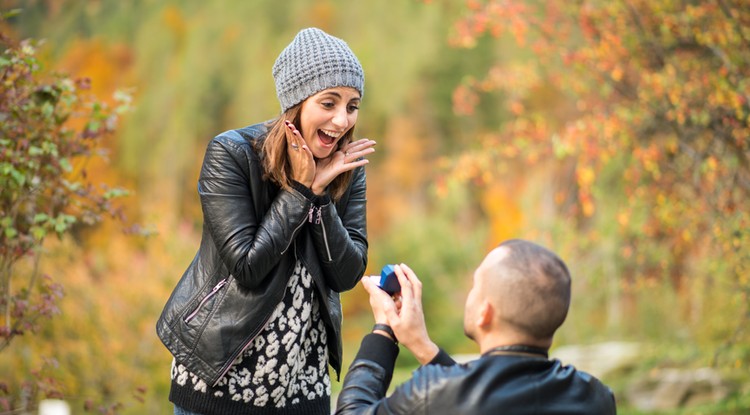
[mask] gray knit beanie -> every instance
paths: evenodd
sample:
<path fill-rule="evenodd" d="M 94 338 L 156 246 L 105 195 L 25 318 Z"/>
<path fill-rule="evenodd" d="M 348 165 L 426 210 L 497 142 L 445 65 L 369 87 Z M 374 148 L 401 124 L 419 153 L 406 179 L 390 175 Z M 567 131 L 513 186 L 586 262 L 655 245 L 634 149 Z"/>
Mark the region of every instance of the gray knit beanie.
<path fill-rule="evenodd" d="M 332 36 L 317 28 L 308 28 L 300 31 L 293 40 L 280 54 L 273 66 L 272 71 L 275 82 L 277 95 L 283 112 L 318 92 L 329 88 L 345 86 L 355 88 L 363 97 L 364 89 L 364 73 L 360 63 L 345 41 Z"/>

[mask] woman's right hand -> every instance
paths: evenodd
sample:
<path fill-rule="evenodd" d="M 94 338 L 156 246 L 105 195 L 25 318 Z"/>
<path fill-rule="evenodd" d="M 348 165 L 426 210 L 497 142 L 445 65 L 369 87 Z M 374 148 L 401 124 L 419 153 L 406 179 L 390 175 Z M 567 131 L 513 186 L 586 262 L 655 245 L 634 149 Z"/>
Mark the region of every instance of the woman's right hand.
<path fill-rule="evenodd" d="M 316 165 L 313 154 L 306 144 L 302 136 L 293 123 L 289 121 L 285 121 L 286 126 L 287 154 L 290 163 L 292 179 L 308 187 L 312 186 L 316 170 Z"/>

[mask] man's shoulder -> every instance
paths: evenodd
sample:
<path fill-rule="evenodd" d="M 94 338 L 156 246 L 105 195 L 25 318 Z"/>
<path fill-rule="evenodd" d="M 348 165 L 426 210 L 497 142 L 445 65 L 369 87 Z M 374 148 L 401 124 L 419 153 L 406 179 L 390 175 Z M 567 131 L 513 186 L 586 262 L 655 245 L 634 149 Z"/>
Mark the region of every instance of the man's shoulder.
<path fill-rule="evenodd" d="M 466 378 L 475 372 L 476 368 L 481 365 L 480 361 L 476 360 L 463 363 L 456 363 L 451 365 L 433 364 L 423 365 L 413 372 L 412 376 L 412 380 L 420 384 L 434 392 L 443 393 L 438 391 L 454 388 L 452 387 L 466 382 Z"/>
<path fill-rule="evenodd" d="M 424 400 L 436 409 L 452 407 L 477 409 L 479 413 L 490 413 L 498 408 L 506 408 L 514 403 L 528 402 L 527 410 L 541 404 L 546 407 L 560 405 L 565 406 L 572 405 L 581 409 L 592 408 L 602 409 L 604 414 L 614 413 L 614 398 L 611 390 L 593 376 L 555 360 L 520 358 L 483 358 L 451 366 L 431 365 L 423 366 L 413 373 L 414 386 L 430 396 Z M 518 413 L 533 413 L 519 409 Z"/>
<path fill-rule="evenodd" d="M 562 394 L 570 396 L 586 397 L 580 400 L 581 404 L 585 403 L 591 410 L 596 409 L 597 413 L 608 414 L 612 414 L 616 413 L 616 407 L 614 394 L 612 390 L 598 378 L 591 374 L 585 371 L 579 370 L 572 365 L 566 365 L 557 359 L 549 360 L 553 365 L 551 375 L 555 377 L 556 382 L 566 385 L 565 388 L 558 389 Z"/>

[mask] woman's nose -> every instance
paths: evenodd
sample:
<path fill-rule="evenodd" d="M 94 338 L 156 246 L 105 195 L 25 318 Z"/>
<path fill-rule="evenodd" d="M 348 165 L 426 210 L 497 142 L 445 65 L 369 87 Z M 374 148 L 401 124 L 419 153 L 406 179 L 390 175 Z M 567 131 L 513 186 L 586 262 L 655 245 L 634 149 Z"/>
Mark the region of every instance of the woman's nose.
<path fill-rule="evenodd" d="M 345 129 L 348 125 L 348 115 L 345 107 L 337 108 L 337 109 L 331 122 L 338 128 Z"/>

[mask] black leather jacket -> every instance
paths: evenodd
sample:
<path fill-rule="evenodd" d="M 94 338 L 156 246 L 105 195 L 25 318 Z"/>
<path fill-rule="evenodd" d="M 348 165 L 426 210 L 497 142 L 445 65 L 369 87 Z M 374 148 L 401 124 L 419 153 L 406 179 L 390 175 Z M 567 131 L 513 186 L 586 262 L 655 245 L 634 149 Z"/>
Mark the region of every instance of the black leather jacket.
<path fill-rule="evenodd" d="M 342 315 L 339 293 L 354 287 L 363 275 L 367 264 L 365 172 L 363 166 L 354 171 L 351 184 L 341 199 L 334 203 L 328 196 L 317 196 L 309 189 L 297 183 L 290 189 L 284 189 L 263 178 L 263 170 L 254 143 L 265 136 L 267 129 L 263 123 L 228 131 L 217 136 L 208 145 L 201 170 L 198 186 L 204 221 L 200 248 L 168 300 L 156 326 L 158 336 L 178 361 L 210 385 L 215 385 L 262 329 L 281 300 L 297 259 L 301 260 L 314 279 L 328 336 L 329 364 L 340 374 L 342 357 L 341 328 Z"/>
<path fill-rule="evenodd" d="M 391 379 L 398 348 L 389 338 L 376 334 L 366 336 L 358 353 L 347 374 L 338 399 L 336 414 L 507 414 L 530 415 L 534 414 L 577 415 L 583 414 L 602 415 L 616 414 L 615 400 L 611 390 L 594 377 L 571 366 L 564 366 L 557 360 L 517 355 L 487 355 L 466 364 L 457 364 L 442 351 L 431 363 L 416 370 L 408 381 L 396 387 L 390 397 L 385 397 Z"/>

